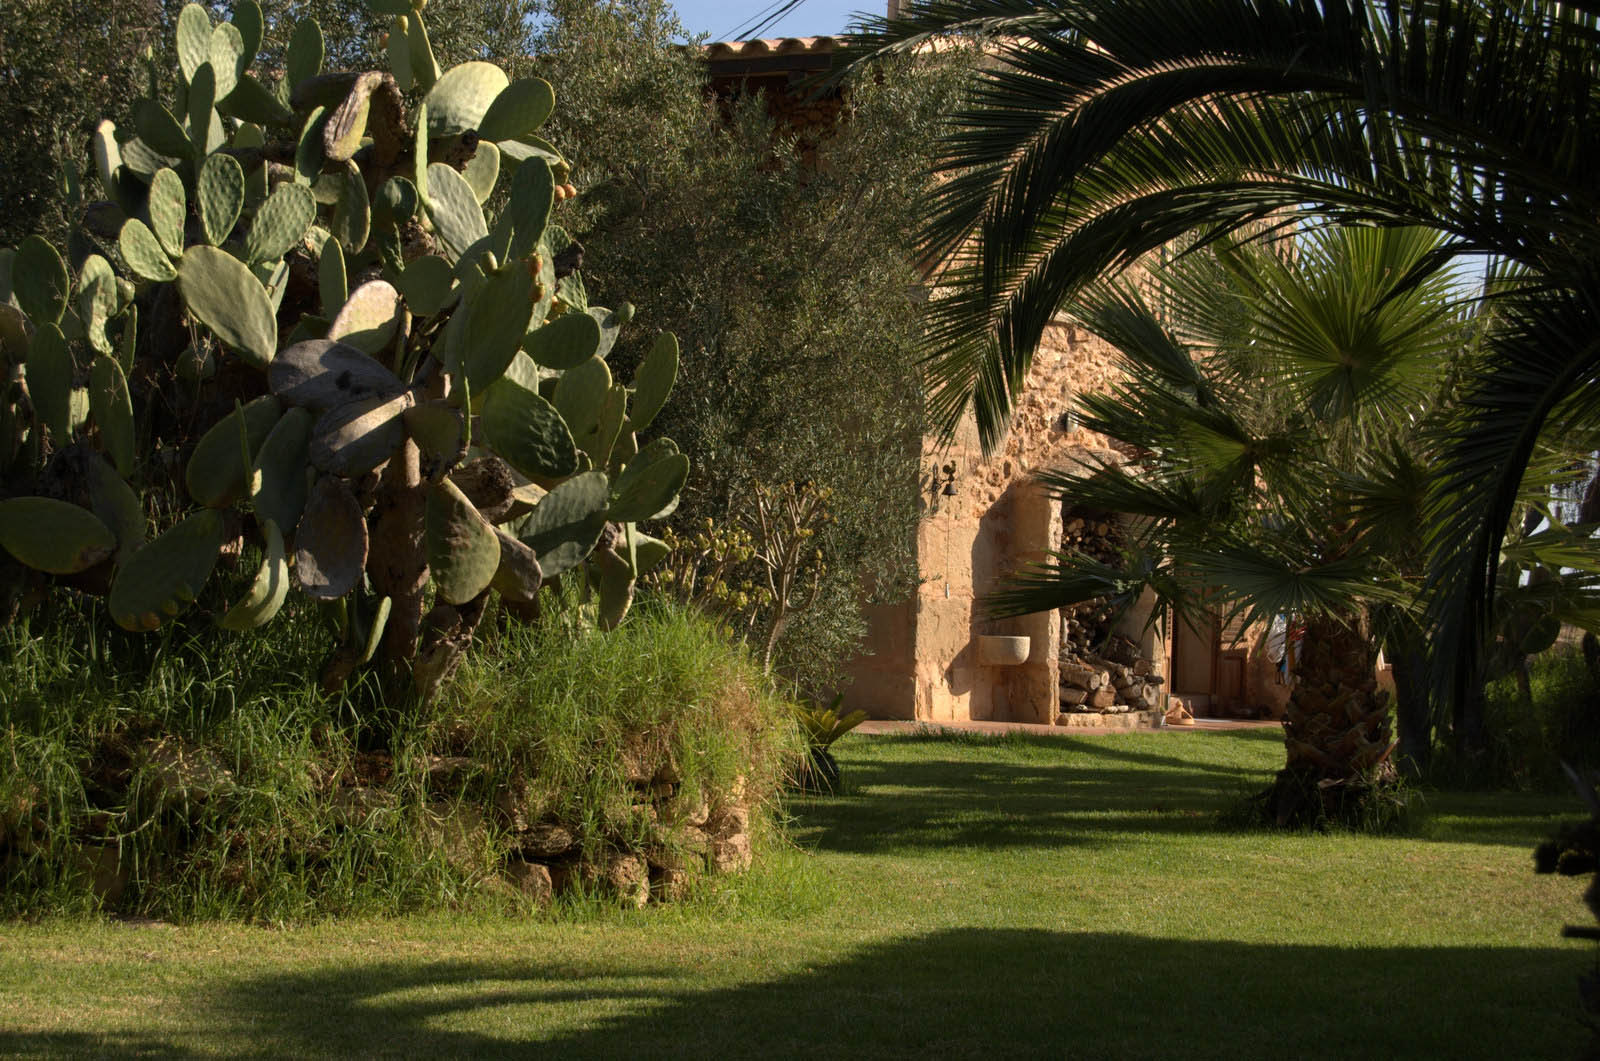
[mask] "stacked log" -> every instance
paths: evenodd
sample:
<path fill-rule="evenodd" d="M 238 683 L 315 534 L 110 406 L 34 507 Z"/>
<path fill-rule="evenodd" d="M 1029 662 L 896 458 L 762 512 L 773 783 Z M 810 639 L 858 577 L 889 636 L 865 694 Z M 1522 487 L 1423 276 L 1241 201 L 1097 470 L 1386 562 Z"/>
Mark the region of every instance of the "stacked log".
<path fill-rule="evenodd" d="M 1121 713 L 1156 709 L 1161 704 L 1164 680 L 1158 661 L 1144 655 L 1134 641 L 1111 632 L 1116 613 L 1108 599 L 1094 598 L 1060 609 L 1061 624 L 1060 677 L 1060 710 L 1065 713 Z M 1127 537 L 1117 515 L 1068 506 L 1063 508 L 1062 552 L 1077 552 L 1110 565 L 1118 562 Z"/>

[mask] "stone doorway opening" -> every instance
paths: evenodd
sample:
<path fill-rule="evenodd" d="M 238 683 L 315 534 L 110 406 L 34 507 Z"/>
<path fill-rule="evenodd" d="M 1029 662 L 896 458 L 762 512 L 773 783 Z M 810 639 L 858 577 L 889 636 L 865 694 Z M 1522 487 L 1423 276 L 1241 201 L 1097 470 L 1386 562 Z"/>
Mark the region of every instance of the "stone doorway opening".
<path fill-rule="evenodd" d="M 1148 592 L 1134 606 L 1120 612 L 1116 603 L 1101 597 L 1059 609 L 1058 723 L 1085 725 L 1105 716 L 1137 715 L 1151 724 L 1166 709 L 1166 640 L 1159 625 L 1151 621 L 1155 606 L 1154 595 Z M 1128 520 L 1122 515 L 1066 503 L 1061 508 L 1061 552 L 1077 551 L 1109 565 L 1118 562 L 1127 538 Z"/>

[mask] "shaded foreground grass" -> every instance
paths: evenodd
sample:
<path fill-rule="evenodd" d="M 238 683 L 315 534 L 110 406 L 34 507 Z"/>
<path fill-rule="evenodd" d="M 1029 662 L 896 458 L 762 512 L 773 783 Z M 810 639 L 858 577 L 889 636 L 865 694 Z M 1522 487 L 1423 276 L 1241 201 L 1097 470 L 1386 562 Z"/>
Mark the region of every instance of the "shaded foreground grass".
<path fill-rule="evenodd" d="M 1532 876 L 1528 850 L 1568 808 L 1561 798 L 1433 795 L 1432 820 L 1420 837 L 1266 835 L 1219 830 L 1214 812 L 1267 778 L 1281 754 L 1272 733 L 1145 734 L 1081 738 L 849 738 L 839 746 L 847 783 L 844 793 L 796 802 L 794 832 L 802 850 L 775 859 L 751 877 L 685 907 L 577 921 L 500 922 L 443 917 L 325 923 L 292 929 L 63 923 L 0 926 L 0 1055 L 734 1057 L 801 1051 L 815 1056 L 1335 1057 L 1567 1057 L 1581 1040 L 1573 981 L 1592 959 L 1586 947 L 1557 940 L 1559 924 L 1584 917 L 1574 882 Z"/>

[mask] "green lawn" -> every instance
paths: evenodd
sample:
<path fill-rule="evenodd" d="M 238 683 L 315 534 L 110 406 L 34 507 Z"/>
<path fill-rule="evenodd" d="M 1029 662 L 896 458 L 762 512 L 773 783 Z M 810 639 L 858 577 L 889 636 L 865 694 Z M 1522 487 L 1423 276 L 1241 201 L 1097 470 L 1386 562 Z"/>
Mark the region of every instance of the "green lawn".
<path fill-rule="evenodd" d="M 0 926 L 0 1055 L 295 1056 L 826 1057 L 1564 1057 L 1582 1043 L 1574 978 L 1593 962 L 1589 947 L 1559 940 L 1560 924 L 1585 920 L 1578 882 L 1533 876 L 1529 849 L 1573 805 L 1556 796 L 1434 794 L 1423 835 L 1403 838 L 1262 835 L 1220 829 L 1215 812 L 1265 780 L 1281 753 L 1274 733 L 1252 731 L 993 740 L 851 736 L 839 745 L 847 792 L 793 805 L 798 847 L 706 901 L 676 909 L 508 924 L 444 915 L 287 928 L 62 923 Z"/>

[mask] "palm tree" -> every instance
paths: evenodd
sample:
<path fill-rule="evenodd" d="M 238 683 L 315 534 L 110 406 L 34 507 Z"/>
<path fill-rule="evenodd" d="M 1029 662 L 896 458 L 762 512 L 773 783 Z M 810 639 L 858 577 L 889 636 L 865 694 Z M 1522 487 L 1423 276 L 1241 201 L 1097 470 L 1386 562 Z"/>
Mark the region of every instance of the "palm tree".
<path fill-rule="evenodd" d="M 1336 222 L 1436 228 L 1447 238 L 1413 268 L 1418 276 L 1459 255 L 1479 255 L 1515 271 L 1492 291 L 1499 324 L 1463 394 L 1428 508 L 1433 658 L 1466 663 L 1437 671 L 1441 691 L 1458 698 L 1475 679 L 1474 658 L 1490 624 L 1500 541 L 1513 513 L 1524 472 L 1547 426 L 1600 423 L 1600 63 L 1600 9 L 1594 1 L 1409 0 L 1406 4 L 1340 0 L 935 0 L 912 6 L 895 22 L 872 21 L 851 46 L 858 57 L 920 49 L 951 33 L 984 36 L 993 61 L 979 69 L 943 143 L 947 180 L 930 202 L 922 240 L 930 260 L 945 261 L 943 293 L 931 304 L 929 379 L 932 409 L 948 430 L 971 409 L 986 447 L 998 443 L 1045 326 L 1080 288 L 1182 235 L 1210 241 L 1246 231 L 1270 232 L 1277 220 L 1308 208 Z"/>
<path fill-rule="evenodd" d="M 1132 459 L 1041 477 L 1061 500 L 1132 515 L 1134 548 L 1120 568 L 1068 554 L 1027 572 L 991 602 L 1000 615 L 1039 611 L 1102 595 L 1134 600 L 1147 588 L 1190 620 L 1211 609 L 1231 612 L 1253 622 L 1294 615 L 1304 627 L 1286 719 L 1286 765 L 1268 796 L 1269 814 L 1283 824 L 1360 812 L 1373 782 L 1392 775 L 1389 706 L 1374 679 L 1375 652 L 1383 643 L 1404 660 L 1415 647 L 1412 616 L 1421 574 L 1420 510 L 1429 485 L 1429 431 L 1457 367 L 1473 354 L 1474 321 L 1454 308 L 1450 277 L 1438 273 L 1410 284 L 1416 266 L 1436 251 L 1441 240 L 1426 229 L 1323 229 L 1275 245 L 1216 243 L 1153 273 L 1141 286 L 1115 282 L 1091 287 L 1071 308 L 1072 316 L 1118 349 L 1127 380 L 1112 392 L 1082 397 L 1083 424 L 1122 443 Z M 1412 716 L 1407 751 L 1416 759 L 1427 751 L 1426 727 L 1418 740 L 1416 718 L 1428 718 L 1426 698 Z"/>

